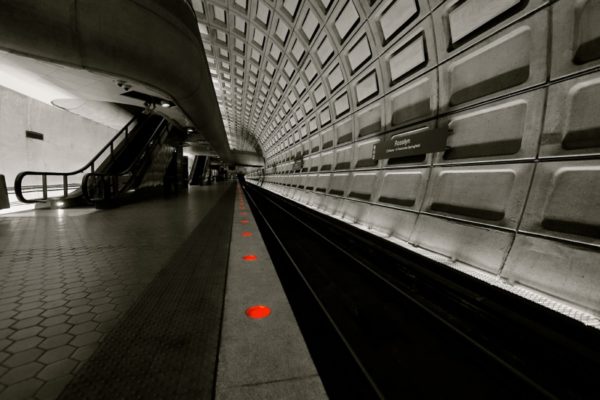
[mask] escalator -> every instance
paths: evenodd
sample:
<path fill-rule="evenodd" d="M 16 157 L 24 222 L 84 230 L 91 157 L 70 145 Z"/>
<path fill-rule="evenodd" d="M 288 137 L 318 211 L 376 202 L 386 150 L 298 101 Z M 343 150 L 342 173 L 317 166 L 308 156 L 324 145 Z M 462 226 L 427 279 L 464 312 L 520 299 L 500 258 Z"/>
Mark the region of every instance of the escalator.
<path fill-rule="evenodd" d="M 114 160 L 108 162 L 105 168 L 100 168 L 94 173 L 107 174 L 117 174 L 126 170 L 129 166 L 140 154 L 144 149 L 148 141 L 157 129 L 165 120 L 159 115 L 152 114 L 147 116 L 142 122 L 136 132 L 132 134 L 130 139 L 122 148 L 118 149 L 114 157 Z"/>
<path fill-rule="evenodd" d="M 201 185 L 205 184 L 205 176 L 210 169 L 210 156 L 196 156 L 193 164 L 191 172 L 189 181 L 190 185 Z"/>
<path fill-rule="evenodd" d="M 19 173 L 15 180 L 15 193 L 20 202 L 37 204 L 37 208 L 72 207 L 90 205 L 99 205 L 117 201 L 121 197 L 132 191 L 141 180 L 151 160 L 153 152 L 169 132 L 169 124 L 161 115 L 140 113 L 132 118 L 89 162 L 79 169 L 69 172 L 51 172 L 27 171 Z"/>
<path fill-rule="evenodd" d="M 84 197 L 88 203 L 92 203 L 97 207 L 111 207 L 135 195 L 137 187 L 141 184 L 145 174 L 151 164 L 155 150 L 169 133 L 169 124 L 165 119 L 157 115 L 153 115 L 146 121 L 145 134 L 133 139 L 131 145 L 124 148 L 123 154 L 105 171 L 90 172 L 83 177 L 81 188 Z"/>

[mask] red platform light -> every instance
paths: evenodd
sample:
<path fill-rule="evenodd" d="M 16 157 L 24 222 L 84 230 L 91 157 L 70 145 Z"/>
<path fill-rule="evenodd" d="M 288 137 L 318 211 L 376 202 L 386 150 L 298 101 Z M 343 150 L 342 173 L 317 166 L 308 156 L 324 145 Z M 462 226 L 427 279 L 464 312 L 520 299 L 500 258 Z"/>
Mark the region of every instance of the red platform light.
<path fill-rule="evenodd" d="M 242 236 L 244 237 L 248 237 L 252 236 L 252 233 L 247 231 L 243 232 L 242 231 Z"/>
<path fill-rule="evenodd" d="M 257 256 L 253 254 L 248 254 L 241 257 L 246 261 L 255 261 L 257 258 Z"/>
<path fill-rule="evenodd" d="M 249 224 L 249 220 L 245 219 L 243 220 L 241 220 L 240 223 L 243 224 Z"/>
<path fill-rule="evenodd" d="M 250 307 L 246 309 L 246 314 L 249 318 L 256 319 L 261 319 L 267 317 L 271 314 L 271 310 L 269 307 L 262 305 L 256 305 Z"/>

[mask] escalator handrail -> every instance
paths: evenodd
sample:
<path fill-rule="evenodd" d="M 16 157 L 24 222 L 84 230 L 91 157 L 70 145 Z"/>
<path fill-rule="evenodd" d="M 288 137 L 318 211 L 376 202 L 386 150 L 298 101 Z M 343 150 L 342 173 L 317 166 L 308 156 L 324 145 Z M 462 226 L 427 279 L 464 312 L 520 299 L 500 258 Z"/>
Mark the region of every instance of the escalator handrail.
<path fill-rule="evenodd" d="M 132 117 L 122 129 L 86 164 L 82 167 L 74 171 L 68 172 L 53 172 L 31 171 L 26 171 L 19 173 L 15 179 L 14 189 L 16 197 L 20 202 L 27 203 L 35 203 L 44 202 L 48 199 L 47 194 L 47 189 L 46 176 L 63 176 L 63 197 L 67 197 L 68 193 L 68 175 L 75 175 L 83 172 L 90 167 L 93 172 L 96 161 L 109 148 L 111 149 L 109 157 L 114 155 L 115 150 L 114 143 L 123 135 L 125 136 L 125 140 L 127 140 L 130 130 L 130 126 L 144 114 L 138 113 Z M 25 199 L 22 192 L 22 183 L 25 177 L 35 175 L 42 176 L 42 189 L 44 194 L 42 198 L 30 199 Z"/>
<path fill-rule="evenodd" d="M 100 178 L 106 183 L 107 177 L 115 190 L 115 195 L 117 195 L 127 188 L 132 180 L 137 176 L 139 171 L 133 171 L 141 160 L 141 157 L 136 157 L 126 169 L 118 173 L 102 173 L 94 172 L 88 173 L 83 176 L 81 187 L 82 193 L 85 200 L 90 203 L 99 200 L 92 197 L 89 192 L 88 180 L 92 177 Z M 168 121 L 164 118 L 149 136 L 140 153 L 144 155 L 143 157 L 154 149 L 160 141 L 160 136 L 168 127 Z M 128 176 L 130 177 L 120 190 L 117 188 L 119 177 Z M 103 200 L 107 200 L 105 192 Z"/>

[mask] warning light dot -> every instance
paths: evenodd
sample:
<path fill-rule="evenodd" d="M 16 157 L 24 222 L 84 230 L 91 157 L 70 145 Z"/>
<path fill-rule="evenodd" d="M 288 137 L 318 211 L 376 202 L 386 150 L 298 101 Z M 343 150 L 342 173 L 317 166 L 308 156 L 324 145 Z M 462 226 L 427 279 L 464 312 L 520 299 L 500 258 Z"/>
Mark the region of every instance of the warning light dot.
<path fill-rule="evenodd" d="M 249 237 L 253 235 L 251 234 L 253 233 L 246 231 L 242 233 L 243 238 L 244 237 Z"/>
<path fill-rule="evenodd" d="M 267 317 L 271 314 L 271 310 L 269 307 L 262 305 L 256 305 L 250 307 L 246 309 L 246 315 L 250 318 L 257 319 L 261 319 Z"/>
<path fill-rule="evenodd" d="M 255 261 L 257 258 L 257 256 L 253 254 L 247 254 L 249 255 L 245 255 L 241 258 L 246 261 Z"/>
<path fill-rule="evenodd" d="M 248 214 L 246 213 L 248 212 L 242 211 L 241 210 L 240 215 L 244 216 Z"/>
<path fill-rule="evenodd" d="M 243 219 L 245 220 L 241 220 L 240 223 L 243 224 L 248 224 L 249 222 L 249 220 Z"/>

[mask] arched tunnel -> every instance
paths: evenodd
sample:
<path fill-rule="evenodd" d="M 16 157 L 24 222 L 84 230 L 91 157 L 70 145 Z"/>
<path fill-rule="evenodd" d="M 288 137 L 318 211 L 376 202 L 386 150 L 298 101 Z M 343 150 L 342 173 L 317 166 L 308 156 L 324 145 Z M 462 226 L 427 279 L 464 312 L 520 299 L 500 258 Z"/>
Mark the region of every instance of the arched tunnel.
<path fill-rule="evenodd" d="M 0 399 L 198 399 L 545 398 L 596 399 L 600 359 L 600 0 L 56 0 L 51 2 L 0 0 Z"/>

